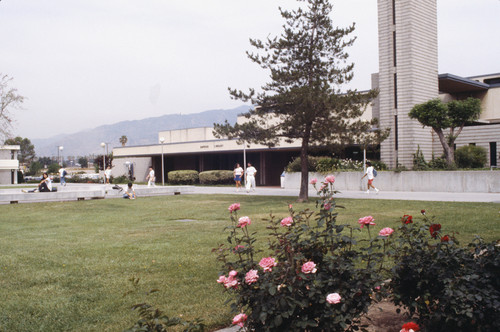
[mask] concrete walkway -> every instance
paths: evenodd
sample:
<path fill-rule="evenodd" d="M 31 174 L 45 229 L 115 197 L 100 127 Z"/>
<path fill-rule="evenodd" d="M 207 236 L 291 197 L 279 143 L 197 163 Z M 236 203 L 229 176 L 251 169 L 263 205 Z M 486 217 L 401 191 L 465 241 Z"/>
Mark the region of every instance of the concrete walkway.
<path fill-rule="evenodd" d="M 489 202 L 500 203 L 500 193 L 468 193 L 430 192 L 412 192 L 390 191 L 381 191 L 376 195 L 374 191 L 367 194 L 362 191 L 345 191 L 339 193 L 336 197 L 343 198 L 366 199 L 412 200 L 425 201 L 446 201 L 469 202 Z M 258 187 L 255 192 L 246 193 L 244 190 L 238 191 L 232 187 L 200 187 L 196 186 L 191 194 L 223 194 L 246 195 L 273 196 L 285 196 L 298 197 L 299 191 L 294 189 L 284 189 L 277 187 Z M 317 197 L 316 191 L 309 189 L 309 197 Z"/>
<path fill-rule="evenodd" d="M 362 191 L 344 191 L 336 195 L 340 198 L 367 199 L 411 200 L 426 201 L 444 201 L 467 202 L 487 202 L 500 203 L 500 193 L 465 193 L 461 192 L 457 193 L 441 192 L 437 191 L 433 192 L 387 191 L 380 191 L 377 195 L 373 192 L 367 194 Z M 190 190 L 185 194 L 218 194 L 241 195 L 274 196 L 283 196 L 298 197 L 299 191 L 295 189 L 284 189 L 277 187 L 257 187 L 256 191 L 248 193 L 244 190 L 236 191 L 235 187 L 188 186 Z M 77 184 L 69 183 L 63 190 L 77 190 L 85 188 L 87 190 L 91 188 L 100 189 L 104 188 L 109 191 L 113 191 L 112 185 L 94 184 Z M 134 185 L 134 187 L 140 194 L 139 196 L 153 196 L 162 195 L 152 187 L 149 191 L 146 185 Z M 20 185 L 18 189 L 11 186 L 0 186 L 0 193 L 5 193 L 14 192 L 19 193 L 24 186 Z M 309 198 L 317 197 L 316 193 L 311 186 L 309 192 Z M 121 197 L 118 195 L 106 195 L 106 198 Z M 38 193 L 35 195 L 41 195 L 44 193 Z M 59 184 L 54 184 L 57 188 Z M 161 188 L 161 185 L 155 188 Z"/>

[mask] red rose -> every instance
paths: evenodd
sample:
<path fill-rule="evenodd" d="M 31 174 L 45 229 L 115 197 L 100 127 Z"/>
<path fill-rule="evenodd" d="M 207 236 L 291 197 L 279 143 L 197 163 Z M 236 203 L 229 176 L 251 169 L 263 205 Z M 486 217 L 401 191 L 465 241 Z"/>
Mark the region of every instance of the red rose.
<path fill-rule="evenodd" d="M 404 224 L 409 224 L 413 222 L 412 217 L 411 215 L 404 215 L 401 220 Z"/>
<path fill-rule="evenodd" d="M 409 323 L 405 323 L 402 327 L 402 329 L 406 329 L 408 332 L 410 329 L 414 331 L 419 331 L 420 329 L 420 328 L 417 323 L 411 322 L 407 322 Z"/>
<path fill-rule="evenodd" d="M 450 240 L 449 236 L 448 235 L 444 235 L 446 236 L 441 237 L 441 242 L 449 242 Z"/>
<path fill-rule="evenodd" d="M 441 225 L 439 224 L 431 224 L 429 228 L 430 233 L 433 238 L 436 238 L 440 229 L 441 229 Z"/>
<path fill-rule="evenodd" d="M 421 211 L 421 214 L 425 215 L 426 212 L 423 208 Z"/>

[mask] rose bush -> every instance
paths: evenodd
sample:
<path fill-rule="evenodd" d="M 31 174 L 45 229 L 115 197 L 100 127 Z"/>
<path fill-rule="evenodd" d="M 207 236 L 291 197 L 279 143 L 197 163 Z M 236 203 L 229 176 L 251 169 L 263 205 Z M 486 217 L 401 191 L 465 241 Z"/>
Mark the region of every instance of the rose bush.
<path fill-rule="evenodd" d="M 441 235 L 442 225 L 435 222 L 422 210 L 423 221 L 416 221 L 410 216 L 405 216 L 398 230 L 399 236 L 393 241 L 394 263 L 392 270 L 392 278 L 389 285 L 395 305 L 404 305 L 411 314 L 416 314 L 419 322 L 425 331 L 500 331 L 500 261 L 500 247 L 494 242 L 487 244 L 478 238 L 466 247 L 460 247 L 454 235 Z M 406 222 L 412 219 L 412 223 Z"/>
<path fill-rule="evenodd" d="M 328 331 L 352 331 L 360 329 L 360 316 L 367 311 L 373 299 L 380 298 L 382 293 L 373 291 L 382 284 L 381 266 L 388 238 L 383 236 L 359 239 L 354 234 L 363 230 L 358 227 L 337 224 L 337 216 L 332 177 L 320 185 L 316 213 L 309 210 L 297 212 L 289 205 L 289 215 L 281 218 L 272 217 L 268 220 L 269 246 L 264 253 L 255 248 L 256 237 L 248 229 L 252 226 L 248 223 L 242 228 L 237 209 L 230 212 L 231 225 L 225 228 L 229 233 L 227 244 L 214 249 L 218 254 L 218 260 L 223 264 L 223 270 L 220 276 L 224 289 L 234 295 L 234 301 L 231 305 L 235 314 L 245 314 L 247 318 L 244 323 L 246 328 L 257 331 L 303 331 L 307 330 Z M 227 280 L 232 274 L 238 281 L 237 286 L 233 287 L 234 281 L 226 286 Z M 365 225 L 374 226 L 373 217 Z"/>

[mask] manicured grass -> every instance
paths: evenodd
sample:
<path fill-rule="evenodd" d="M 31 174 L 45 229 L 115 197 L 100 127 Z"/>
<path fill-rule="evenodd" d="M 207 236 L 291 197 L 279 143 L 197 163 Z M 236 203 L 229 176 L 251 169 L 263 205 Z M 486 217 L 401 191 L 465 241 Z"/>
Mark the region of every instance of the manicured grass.
<path fill-rule="evenodd" d="M 219 267 L 211 250 L 227 238 L 222 228 L 229 223 L 227 206 L 235 202 L 241 203 L 240 216 L 247 215 L 252 219 L 251 229 L 257 231 L 260 237 L 266 237 L 265 221 L 271 211 L 279 218 L 286 216 L 288 204 L 292 203 L 296 211 L 305 207 L 314 208 L 314 203 L 302 204 L 294 203 L 294 198 L 220 195 L 184 195 L 142 198 L 133 201 L 118 199 L 72 202 L 8 205 L 0 205 L 0 331 L 120 331 L 137 321 L 136 313 L 129 310 L 133 304 L 147 302 L 160 308 L 169 316 L 183 315 L 186 319 L 202 318 L 212 329 L 230 324 L 232 315 L 224 304 L 228 297 L 216 282 Z M 458 231 L 463 245 L 477 234 L 489 241 L 500 238 L 500 205 L 491 203 L 464 203 L 342 199 L 337 203 L 346 207 L 340 210 L 339 222 L 356 224 L 358 218 L 371 214 L 376 220 L 376 230 L 386 227 L 397 227 L 402 214 L 412 214 L 416 219 L 422 208 L 442 224 L 444 232 Z M 141 278 L 137 288 L 128 280 L 132 278 Z M 147 295 L 152 288 L 160 290 Z"/>

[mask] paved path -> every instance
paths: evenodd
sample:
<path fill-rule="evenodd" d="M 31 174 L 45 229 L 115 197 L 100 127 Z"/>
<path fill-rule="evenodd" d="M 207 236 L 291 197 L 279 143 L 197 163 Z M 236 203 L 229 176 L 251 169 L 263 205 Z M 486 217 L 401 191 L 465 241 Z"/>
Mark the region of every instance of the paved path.
<path fill-rule="evenodd" d="M 500 203 L 500 193 L 459 193 L 437 192 L 412 192 L 390 191 L 380 191 L 377 195 L 373 192 L 367 194 L 361 191 L 345 191 L 338 194 L 337 197 L 342 198 L 369 199 L 411 200 L 428 201 L 447 201 L 470 202 L 491 202 Z M 299 190 L 292 190 L 275 187 L 258 187 L 255 192 L 246 193 L 246 191 L 237 191 L 231 187 L 200 187 L 196 186 L 192 194 L 224 194 L 247 195 L 276 196 L 287 196 L 298 197 Z M 313 190 L 309 190 L 309 197 L 315 197 L 317 193 Z"/>
<path fill-rule="evenodd" d="M 466 193 L 430 192 L 419 192 L 381 191 L 377 194 L 373 192 L 367 194 L 361 191 L 345 191 L 338 194 L 337 197 L 342 198 L 367 199 L 411 200 L 426 201 L 446 201 L 469 202 L 489 202 L 500 203 L 500 193 Z M 258 187 L 255 192 L 246 193 L 244 190 L 238 191 L 233 187 L 221 187 L 199 186 L 194 186 L 194 191 L 190 194 L 220 194 L 243 195 L 276 196 L 283 196 L 298 197 L 299 190 L 284 189 L 277 187 Z M 94 186 L 97 188 L 102 188 L 104 184 L 71 184 L 66 187 L 68 189 L 74 187 L 76 191 L 79 186 L 89 187 Z M 10 188 L 13 186 L 0 186 L 0 192 L 20 192 L 21 188 Z M 309 194 L 311 198 L 316 196 L 316 192 L 310 189 Z M 134 188 L 142 188 L 146 189 L 147 185 L 134 185 Z"/>

